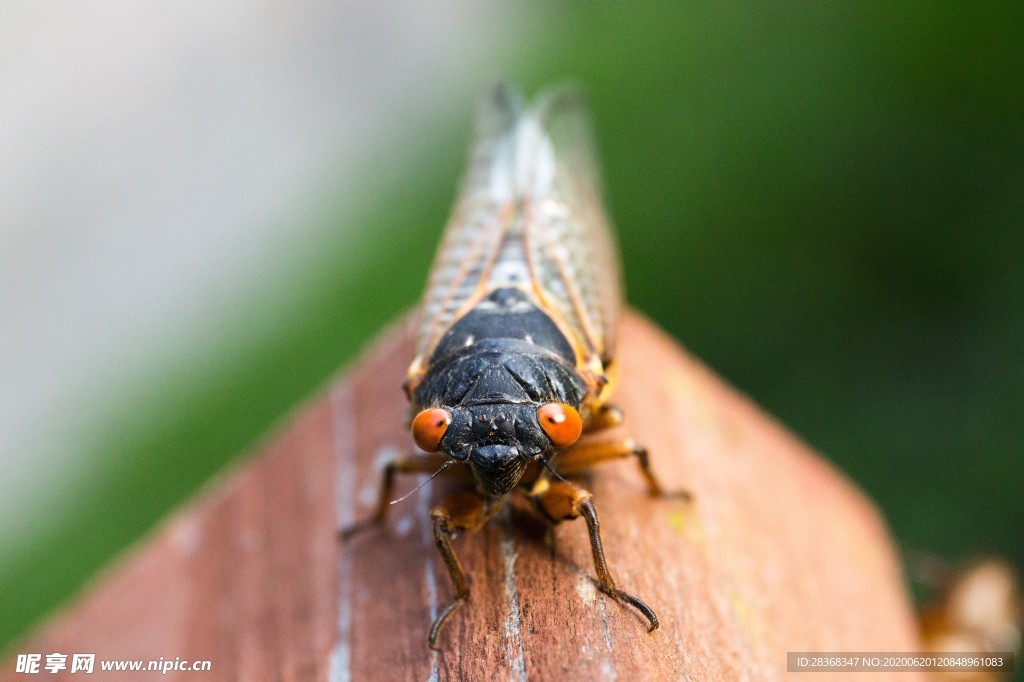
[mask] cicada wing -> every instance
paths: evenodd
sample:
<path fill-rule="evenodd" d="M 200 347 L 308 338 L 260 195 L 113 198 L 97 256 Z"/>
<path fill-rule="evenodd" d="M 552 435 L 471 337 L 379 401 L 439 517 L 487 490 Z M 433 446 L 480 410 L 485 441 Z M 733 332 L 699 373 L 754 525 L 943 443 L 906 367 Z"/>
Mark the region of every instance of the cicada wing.
<path fill-rule="evenodd" d="M 445 332 L 472 303 L 486 293 L 486 281 L 509 226 L 508 214 L 513 192 L 510 172 L 516 127 L 523 108 L 520 96 L 503 84 L 498 84 L 481 102 L 470 162 L 454 212 L 450 219 L 431 270 L 418 321 L 417 353 L 419 358 L 426 359 Z"/>
<path fill-rule="evenodd" d="M 619 262 L 603 208 L 585 103 L 577 90 L 560 90 L 541 98 L 536 106 L 525 110 L 519 97 L 505 86 L 495 87 L 483 103 L 468 171 L 429 279 L 418 327 L 418 356 L 409 374 L 414 379 L 446 330 L 477 302 L 496 288 L 511 286 L 530 292 L 563 330 L 577 351 L 579 362 L 593 366 L 611 358 L 619 300 Z"/>
<path fill-rule="evenodd" d="M 537 169 L 535 186 L 522 188 L 530 194 L 527 230 L 528 253 L 533 278 L 546 306 L 557 310 L 586 355 L 596 356 L 606 364 L 614 355 L 615 333 L 622 297 L 620 279 L 620 261 L 601 196 L 601 185 L 586 101 L 580 90 L 570 88 L 553 91 L 540 99 L 531 113 L 531 120 L 520 126 L 521 145 L 535 147 L 527 166 Z M 532 126 L 536 127 L 535 140 L 530 140 Z"/>

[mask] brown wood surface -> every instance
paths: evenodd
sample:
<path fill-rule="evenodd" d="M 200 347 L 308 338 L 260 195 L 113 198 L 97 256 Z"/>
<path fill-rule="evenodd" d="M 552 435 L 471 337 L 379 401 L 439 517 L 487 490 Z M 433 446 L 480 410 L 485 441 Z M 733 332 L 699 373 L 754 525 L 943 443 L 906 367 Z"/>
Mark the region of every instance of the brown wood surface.
<path fill-rule="evenodd" d="M 428 650 L 425 637 L 433 615 L 451 599 L 450 583 L 429 535 L 429 511 L 446 484 L 436 480 L 393 509 L 387 526 L 339 543 L 336 529 L 371 513 L 382 462 L 409 451 L 412 442 L 403 426 L 404 399 L 399 388 L 413 345 L 400 329 L 378 343 L 357 365 L 294 416 L 257 456 L 221 478 L 96 580 L 84 594 L 10 652 L 91 652 L 99 659 L 209 659 L 213 672 L 170 675 L 166 679 L 331 680 L 530 679 L 772 680 L 786 677 L 786 651 L 916 651 L 916 630 L 890 537 L 874 505 L 835 469 L 638 316 L 630 316 L 621 336 L 622 381 L 617 401 L 627 412 L 626 428 L 650 448 L 653 464 L 667 486 L 691 490 L 694 502 L 649 499 L 636 465 L 626 460 L 603 465 L 588 482 L 600 512 L 606 551 L 619 586 L 647 600 L 661 618 L 662 628 L 648 635 L 638 617 L 597 592 L 584 522 L 564 523 L 548 534 L 543 524 L 516 508 L 503 513 L 478 534 L 460 536 L 454 545 L 472 579 L 472 601 L 453 617 L 440 637 L 441 654 Z M 22 679 L 9 659 L 0 673 L 4 679 Z M 409 491 L 419 478 L 401 480 L 399 492 Z M 131 673 L 109 673 L 109 679 L 129 679 Z M 133 679 L 155 679 L 159 673 L 141 673 Z"/>

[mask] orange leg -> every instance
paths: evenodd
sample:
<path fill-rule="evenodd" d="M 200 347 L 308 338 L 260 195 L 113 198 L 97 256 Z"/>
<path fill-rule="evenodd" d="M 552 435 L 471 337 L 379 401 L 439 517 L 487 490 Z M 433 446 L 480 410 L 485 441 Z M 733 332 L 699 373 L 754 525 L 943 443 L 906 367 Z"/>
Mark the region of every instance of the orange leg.
<path fill-rule="evenodd" d="M 610 596 L 620 603 L 633 606 L 649 621 L 648 632 L 659 628 L 659 621 L 652 609 L 639 599 L 617 588 L 608 567 L 600 534 L 600 526 L 597 513 L 589 492 L 569 483 L 556 481 L 543 493 L 534 499 L 535 504 L 542 514 L 554 523 L 583 517 L 587 523 L 594 563 L 601 591 Z"/>
<path fill-rule="evenodd" d="M 556 468 L 559 473 L 567 476 L 580 473 L 602 462 L 629 457 L 636 457 L 648 485 L 649 495 L 653 497 L 669 497 L 689 500 L 691 495 L 686 491 L 665 491 L 651 467 L 647 450 L 630 438 L 607 441 L 594 441 L 584 440 L 563 451 L 556 460 Z"/>
<path fill-rule="evenodd" d="M 467 491 L 460 491 L 451 494 L 440 504 L 432 510 L 434 541 L 448 570 L 453 586 L 455 600 L 439 614 L 432 624 L 428 636 L 428 646 L 432 649 L 436 649 L 436 641 L 442 627 L 448 618 L 469 599 L 470 591 L 466 575 L 451 545 L 451 541 L 460 530 L 477 531 L 501 508 L 499 504 L 485 500 L 475 492 Z"/>
<path fill-rule="evenodd" d="M 341 531 L 342 539 L 347 540 L 357 533 L 384 520 L 393 494 L 395 474 L 428 473 L 433 473 L 441 467 L 448 458 L 442 454 L 425 454 L 408 456 L 389 462 L 385 467 L 382 477 L 377 507 L 374 514 L 370 518 L 357 522 Z"/>
<path fill-rule="evenodd" d="M 610 405 L 602 405 L 594 410 L 588 423 L 586 429 L 587 434 L 593 433 L 610 428 L 621 425 L 624 418 L 623 411 L 616 406 Z"/>

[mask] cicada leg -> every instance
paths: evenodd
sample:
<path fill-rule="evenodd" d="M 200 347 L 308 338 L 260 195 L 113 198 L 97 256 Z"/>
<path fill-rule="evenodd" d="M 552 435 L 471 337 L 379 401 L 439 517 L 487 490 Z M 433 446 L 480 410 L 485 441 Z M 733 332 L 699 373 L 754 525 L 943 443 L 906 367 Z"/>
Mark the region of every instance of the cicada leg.
<path fill-rule="evenodd" d="M 590 434 L 618 426 L 622 424 L 624 417 L 623 411 L 619 407 L 612 405 L 604 404 L 591 411 L 591 417 L 586 428 L 586 433 Z"/>
<path fill-rule="evenodd" d="M 341 530 L 340 535 L 343 540 L 347 540 L 357 533 L 383 521 L 386 515 L 393 494 L 395 474 L 434 473 L 448 458 L 442 454 L 427 454 L 425 455 L 413 455 L 390 461 L 385 467 L 382 475 L 378 503 L 374 514 L 370 517 Z"/>
<path fill-rule="evenodd" d="M 602 462 L 629 457 L 635 457 L 647 482 L 649 495 L 653 497 L 662 497 L 688 500 L 692 497 L 687 490 L 666 491 L 651 467 L 647 449 L 639 445 L 631 438 L 607 441 L 597 441 L 583 440 L 562 452 L 556 461 L 556 468 L 560 474 L 569 476 L 580 473 Z"/>
<path fill-rule="evenodd" d="M 459 560 L 452 547 L 451 541 L 460 530 L 473 531 L 479 530 L 496 512 L 500 505 L 485 500 L 475 492 L 467 491 L 460 491 L 451 494 L 440 504 L 432 510 L 434 541 L 448 570 L 453 585 L 454 601 L 441 612 L 433 622 L 428 635 L 428 646 L 432 649 L 436 649 L 436 641 L 442 627 L 449 617 L 469 599 L 470 591 L 467 578 Z"/>
<path fill-rule="evenodd" d="M 587 524 L 594 563 L 600 589 L 620 603 L 630 605 L 639 611 L 649 621 L 648 632 L 659 628 L 659 621 L 654 611 L 640 599 L 617 588 L 607 564 L 600 533 L 600 526 L 597 512 L 589 492 L 567 482 L 559 481 L 552 483 L 547 491 L 534 499 L 537 508 L 553 523 L 584 517 Z"/>

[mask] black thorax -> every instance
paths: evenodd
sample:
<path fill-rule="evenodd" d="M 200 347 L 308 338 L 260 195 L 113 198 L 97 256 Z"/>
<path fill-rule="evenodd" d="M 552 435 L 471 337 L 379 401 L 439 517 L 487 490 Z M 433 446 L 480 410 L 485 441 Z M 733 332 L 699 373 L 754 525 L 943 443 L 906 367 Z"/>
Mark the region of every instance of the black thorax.
<path fill-rule="evenodd" d="M 415 400 L 420 407 L 456 407 L 491 403 L 538 404 L 561 402 L 578 408 L 585 395 L 586 384 L 575 368 L 575 356 L 570 344 L 548 315 L 528 300 L 525 293 L 516 289 L 498 289 L 452 326 L 441 339 L 431 357 L 423 380 L 416 388 Z"/>

